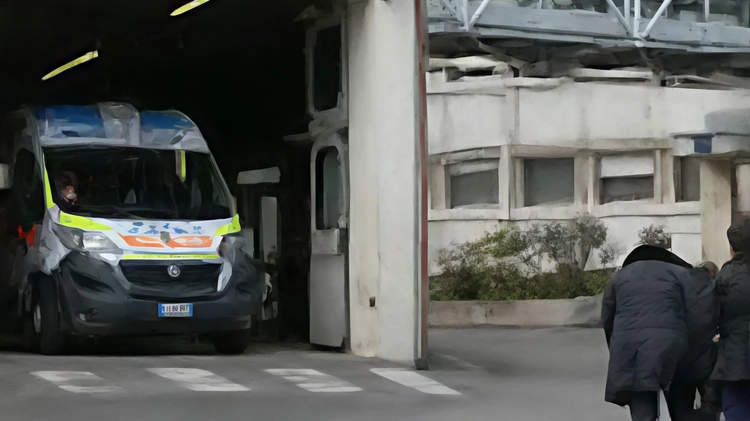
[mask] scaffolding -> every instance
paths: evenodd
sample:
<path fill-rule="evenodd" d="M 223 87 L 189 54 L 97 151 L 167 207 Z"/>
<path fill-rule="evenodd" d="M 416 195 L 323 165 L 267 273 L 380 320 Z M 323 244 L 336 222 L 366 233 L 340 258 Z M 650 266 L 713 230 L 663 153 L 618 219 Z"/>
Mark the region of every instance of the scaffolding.
<path fill-rule="evenodd" d="M 430 34 L 468 35 L 479 38 L 523 38 L 544 41 L 595 44 L 607 47 L 629 47 L 662 49 L 701 53 L 750 53 L 750 0 L 743 0 L 739 3 L 720 0 L 677 0 L 650 1 L 640 0 L 429 0 Z"/>

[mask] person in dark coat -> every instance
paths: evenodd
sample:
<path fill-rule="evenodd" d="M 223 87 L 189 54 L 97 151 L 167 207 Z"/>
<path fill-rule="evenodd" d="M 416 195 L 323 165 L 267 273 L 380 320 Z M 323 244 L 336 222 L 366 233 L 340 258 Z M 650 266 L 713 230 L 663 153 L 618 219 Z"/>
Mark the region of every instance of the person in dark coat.
<path fill-rule="evenodd" d="M 691 271 L 691 279 L 696 296 L 695 318 L 693 320 L 692 335 L 688 340 L 688 350 L 683 360 L 679 363 L 667 397 L 667 403 L 672 420 L 676 421 L 702 419 L 718 421 L 720 414 L 717 397 L 710 394 L 711 386 L 706 384 L 713 371 L 717 356 L 717 346 L 714 339 L 718 332 L 719 318 L 719 303 L 714 280 L 719 268 L 712 262 L 704 262 Z M 702 404 L 700 410 L 694 410 L 694 404 L 697 390 L 701 390 Z"/>
<path fill-rule="evenodd" d="M 727 234 L 733 258 L 724 265 L 719 273 L 716 286 L 720 303 L 720 337 L 718 343 L 718 358 L 711 379 L 721 383 L 723 412 L 727 421 L 750 421 L 750 219 L 746 219 L 729 227 Z"/>
<path fill-rule="evenodd" d="M 658 396 L 660 390 L 668 390 L 678 364 L 686 354 L 688 349 L 689 326 L 694 325 L 693 320 L 696 303 L 690 271 L 693 267 L 666 249 L 645 245 L 637 248 L 627 257 L 622 267 L 609 282 L 604 293 L 601 317 L 610 354 L 605 394 L 606 401 L 622 406 L 629 406 L 632 420 L 656 421 L 659 414 Z"/>

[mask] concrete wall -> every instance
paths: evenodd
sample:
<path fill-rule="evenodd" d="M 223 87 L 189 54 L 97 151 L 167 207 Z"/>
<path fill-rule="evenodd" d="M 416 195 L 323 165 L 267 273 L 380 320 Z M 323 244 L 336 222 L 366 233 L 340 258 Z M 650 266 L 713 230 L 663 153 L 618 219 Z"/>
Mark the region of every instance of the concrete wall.
<path fill-rule="evenodd" d="M 432 302 L 430 307 L 429 322 L 431 327 L 463 327 L 485 325 L 491 325 L 521 327 L 578 326 L 597 326 L 601 324 L 601 314 L 602 296 L 595 297 L 583 297 L 575 299 L 555 300 L 502 301 L 496 302 L 468 301 L 463 302 L 459 301 Z"/>
<path fill-rule="evenodd" d="M 416 136 L 417 132 L 417 44 L 414 1 L 350 0 L 348 7 L 349 33 L 349 122 L 351 181 L 349 272 L 352 351 L 359 355 L 379 357 L 405 363 L 412 363 L 417 352 L 418 322 L 418 217 Z"/>
<path fill-rule="evenodd" d="M 746 108 L 750 100 L 750 90 L 736 90 L 731 91 L 667 88 L 642 84 L 568 83 L 541 89 L 517 86 L 523 82 L 516 78 L 505 82 L 499 81 L 490 85 L 471 82 L 432 83 L 428 101 L 428 111 L 431 155 L 477 147 L 510 144 L 539 145 L 580 148 L 596 147 L 597 141 L 617 139 L 630 140 L 657 139 L 669 140 L 672 133 L 704 130 L 704 117 L 710 112 L 730 108 Z"/>

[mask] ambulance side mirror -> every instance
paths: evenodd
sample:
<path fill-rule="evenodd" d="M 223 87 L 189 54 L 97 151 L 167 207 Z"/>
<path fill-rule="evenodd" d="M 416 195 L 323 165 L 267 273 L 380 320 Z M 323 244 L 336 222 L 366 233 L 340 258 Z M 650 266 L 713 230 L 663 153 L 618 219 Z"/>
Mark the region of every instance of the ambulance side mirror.
<path fill-rule="evenodd" d="M 5 164 L 0 164 L 0 190 L 4 190 L 12 188 L 12 181 L 10 175 L 10 169 L 9 165 Z"/>

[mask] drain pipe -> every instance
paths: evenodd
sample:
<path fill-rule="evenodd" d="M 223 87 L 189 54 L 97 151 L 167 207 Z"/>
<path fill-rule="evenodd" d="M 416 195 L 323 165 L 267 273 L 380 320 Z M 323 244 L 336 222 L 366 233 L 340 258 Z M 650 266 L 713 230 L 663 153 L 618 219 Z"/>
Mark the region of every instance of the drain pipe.
<path fill-rule="evenodd" d="M 418 318 L 419 324 L 418 347 L 418 354 L 415 359 L 415 367 L 420 370 L 428 370 L 428 317 L 429 295 L 428 260 L 428 148 L 427 129 L 427 100 L 426 73 L 429 50 L 428 49 L 427 26 L 427 12 L 425 0 L 415 0 L 415 28 L 417 37 L 417 123 L 417 133 L 419 184 L 419 236 L 419 268 L 417 272 L 419 280 L 418 287 Z"/>

